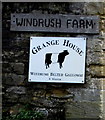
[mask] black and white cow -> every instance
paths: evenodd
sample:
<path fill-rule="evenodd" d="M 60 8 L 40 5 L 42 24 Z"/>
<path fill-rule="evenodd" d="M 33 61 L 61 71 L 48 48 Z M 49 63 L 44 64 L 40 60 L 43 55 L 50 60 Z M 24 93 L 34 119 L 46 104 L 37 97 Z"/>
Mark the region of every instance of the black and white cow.
<path fill-rule="evenodd" d="M 45 60 L 46 70 L 52 62 L 51 59 L 52 53 L 47 53 L 45 57 Z"/>
<path fill-rule="evenodd" d="M 64 62 L 65 56 L 69 55 L 69 52 L 66 50 L 62 51 L 64 52 L 59 53 L 58 57 L 58 61 L 57 61 L 59 64 L 60 70 L 62 67 L 62 63 Z"/>
<path fill-rule="evenodd" d="M 62 51 L 64 52 L 58 53 L 46 53 L 45 58 L 45 63 L 46 69 L 50 67 L 48 66 L 52 63 L 51 56 L 52 58 L 52 54 L 58 54 L 58 58 L 57 62 L 54 63 L 59 63 L 60 70 L 62 67 L 62 63 L 63 63 L 65 59 L 65 55 L 66 56 L 70 53 L 66 50 Z"/>

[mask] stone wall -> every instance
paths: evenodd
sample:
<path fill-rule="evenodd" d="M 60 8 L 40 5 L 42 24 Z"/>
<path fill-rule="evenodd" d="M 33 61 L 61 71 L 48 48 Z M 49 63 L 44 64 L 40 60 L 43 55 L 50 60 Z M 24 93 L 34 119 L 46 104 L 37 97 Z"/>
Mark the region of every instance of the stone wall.
<path fill-rule="evenodd" d="M 20 108 L 27 104 L 34 107 L 36 110 L 43 111 L 46 117 L 45 120 L 70 120 L 74 118 L 83 118 L 83 120 L 86 118 L 94 118 L 95 120 L 101 118 L 105 120 L 105 110 L 103 106 L 105 106 L 105 48 L 105 3 L 90 3 L 82 2 L 68 3 L 70 2 L 62 3 L 43 3 L 37 2 L 39 3 L 2 3 L 3 8 L 2 9 L 2 26 L 3 24 L 2 31 L 2 48 L 3 46 L 2 55 L 3 65 L 2 72 L 3 94 L 3 114 L 4 116 L 8 114 L 13 114 L 17 113 Z M 29 53 L 30 36 L 42 36 L 73 37 L 83 37 L 83 36 L 87 38 L 86 65 L 86 73 L 85 84 L 74 84 L 52 83 L 29 83 L 28 80 Z M 64 33 L 32 32 L 14 32 L 10 31 L 10 13 L 26 13 L 35 12 L 39 11 L 43 13 L 54 14 L 62 14 L 85 15 L 100 15 L 100 33 L 95 35 L 87 34 L 69 34 Z"/>

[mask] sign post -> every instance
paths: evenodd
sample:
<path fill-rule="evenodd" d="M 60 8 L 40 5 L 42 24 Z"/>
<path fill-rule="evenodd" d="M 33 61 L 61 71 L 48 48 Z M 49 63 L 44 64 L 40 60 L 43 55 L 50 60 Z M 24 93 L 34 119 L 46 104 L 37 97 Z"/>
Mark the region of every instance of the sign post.
<path fill-rule="evenodd" d="M 84 83 L 85 81 L 85 65 L 86 47 L 86 38 L 82 38 L 64 37 L 31 37 L 30 40 L 30 47 L 29 66 L 29 82 L 46 82 L 65 83 Z"/>

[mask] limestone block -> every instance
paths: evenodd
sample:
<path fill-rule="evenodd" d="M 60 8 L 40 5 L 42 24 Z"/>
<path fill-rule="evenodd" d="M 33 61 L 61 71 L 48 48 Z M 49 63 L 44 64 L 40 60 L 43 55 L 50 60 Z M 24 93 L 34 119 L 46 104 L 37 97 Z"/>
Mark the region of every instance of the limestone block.
<path fill-rule="evenodd" d="M 68 104 L 67 102 L 65 109 L 66 107 L 66 113 L 65 111 L 67 120 L 70 120 L 71 117 L 71 120 L 74 118 L 74 119 L 78 119 L 76 118 L 80 119 L 81 117 L 81 119 L 85 118 L 92 119 L 92 118 L 97 119 L 99 118 L 101 112 L 99 108 L 100 108 L 100 102 L 73 102 Z"/>
<path fill-rule="evenodd" d="M 87 79 L 86 77 L 86 86 L 85 84 L 86 88 L 92 89 L 101 90 L 103 89 L 103 82 L 105 82 L 105 80 L 102 79 L 104 78 L 92 78 L 88 77 Z"/>
<path fill-rule="evenodd" d="M 20 98 L 19 96 L 18 102 L 19 104 L 19 102 L 24 104 L 28 104 L 32 99 L 32 96 L 28 94 L 22 94 Z"/>
<path fill-rule="evenodd" d="M 24 75 L 19 75 L 12 73 L 7 73 L 3 74 L 3 78 L 2 76 L 3 80 L 2 84 L 3 82 L 3 84 L 12 85 L 24 85 L 24 81 L 25 77 Z"/>
<path fill-rule="evenodd" d="M 41 83 L 36 83 L 35 86 L 33 84 L 33 89 L 46 89 L 47 87 L 46 83 L 40 84 Z"/>
<path fill-rule="evenodd" d="M 12 71 L 12 69 L 9 63 L 5 62 L 7 63 L 3 62 L 5 63 L 2 63 L 2 71 L 6 73 L 10 73 L 8 72 Z"/>
<path fill-rule="evenodd" d="M 6 102 L 13 104 L 11 103 L 16 103 L 17 102 L 18 104 L 19 100 L 19 96 L 18 95 L 14 93 L 8 93 L 10 92 L 6 93 L 5 93 L 3 97 L 4 98 L 3 102 L 4 100 L 4 103 L 8 103 Z"/>
<path fill-rule="evenodd" d="M 87 50 L 91 51 L 94 52 L 92 51 L 97 52 L 102 50 L 102 44 L 103 44 L 102 40 L 98 39 L 94 39 L 96 38 L 92 39 L 88 39 L 87 42 Z"/>
<path fill-rule="evenodd" d="M 46 91 L 44 90 L 37 90 L 33 92 L 33 96 L 38 97 L 45 97 Z"/>
<path fill-rule="evenodd" d="M 53 102 L 55 101 L 48 99 L 43 98 L 45 97 L 41 98 L 36 97 L 36 99 L 34 96 L 30 102 L 30 104 L 31 104 L 35 106 L 41 107 L 45 107 L 45 108 L 49 107 L 54 108 L 52 107 L 57 107 L 58 102 Z"/>
<path fill-rule="evenodd" d="M 87 51 L 86 60 L 87 65 L 104 65 L 105 63 L 103 60 L 104 56 L 102 52 L 91 52 Z"/>
<path fill-rule="evenodd" d="M 100 101 L 100 90 L 99 89 L 91 88 L 93 89 L 87 88 L 78 88 L 76 89 L 70 88 L 67 90 L 74 94 L 73 101 L 78 102 L 83 101 L 81 102 L 88 101 L 92 101 L 90 102 L 95 101 Z"/>
<path fill-rule="evenodd" d="M 105 32 L 103 31 L 100 32 L 101 37 L 99 37 L 104 39 L 105 37 Z"/>
<path fill-rule="evenodd" d="M 100 93 L 102 101 L 103 102 L 105 102 L 105 90 L 101 90 Z"/>
<path fill-rule="evenodd" d="M 9 50 L 7 51 L 3 51 L 3 62 L 5 62 L 10 63 L 11 61 L 11 63 L 16 62 L 24 61 L 25 60 L 29 58 L 26 57 L 27 53 L 26 51 L 24 54 L 24 50 L 19 51 L 21 50 L 15 51 L 13 48 L 10 52 Z"/>
<path fill-rule="evenodd" d="M 14 38 L 15 40 L 12 40 L 10 46 L 11 48 L 13 47 L 13 48 L 16 47 L 18 50 L 19 48 L 27 48 L 29 46 L 29 38 L 27 38 L 25 37 L 25 35 L 23 36 L 22 33 L 20 37 L 18 37 L 17 36 Z M 26 39 L 25 38 L 26 38 Z"/>
<path fill-rule="evenodd" d="M 85 5 L 84 10 L 85 8 L 85 13 L 88 14 L 92 15 L 95 14 L 93 15 L 98 14 L 103 14 L 104 12 L 104 10 L 103 3 L 99 2 L 101 3 L 97 2 L 86 2 Z"/>
<path fill-rule="evenodd" d="M 101 90 L 105 90 L 105 79 L 104 77 L 101 81 Z"/>
<path fill-rule="evenodd" d="M 105 50 L 105 36 L 105 32 L 103 36 L 104 38 L 102 41 L 104 43 L 102 45 L 102 49 Z"/>
<path fill-rule="evenodd" d="M 84 12 L 84 3 L 82 2 L 72 2 L 74 3 L 69 3 L 69 6 L 67 11 L 70 13 L 75 14 L 79 15 L 77 14 L 83 14 Z"/>
<path fill-rule="evenodd" d="M 22 63 L 10 63 L 11 66 L 13 71 L 18 74 L 20 74 L 20 75 L 24 73 L 24 64 Z"/>
<path fill-rule="evenodd" d="M 6 92 L 19 94 L 26 94 L 26 88 L 24 87 L 18 87 L 15 86 L 7 88 Z"/>
<path fill-rule="evenodd" d="M 102 108 L 101 114 L 101 118 L 104 120 L 105 120 L 105 101 L 102 101 L 101 104 L 101 110 Z"/>
<path fill-rule="evenodd" d="M 97 77 L 95 76 L 100 77 L 105 77 L 105 66 L 96 66 L 92 65 L 91 67 L 90 65 L 90 71 L 92 76 Z"/>
<path fill-rule="evenodd" d="M 68 93 L 68 92 L 64 90 L 60 89 L 53 89 L 52 92 L 52 96 L 59 97 L 57 98 L 63 97 L 69 94 Z"/>

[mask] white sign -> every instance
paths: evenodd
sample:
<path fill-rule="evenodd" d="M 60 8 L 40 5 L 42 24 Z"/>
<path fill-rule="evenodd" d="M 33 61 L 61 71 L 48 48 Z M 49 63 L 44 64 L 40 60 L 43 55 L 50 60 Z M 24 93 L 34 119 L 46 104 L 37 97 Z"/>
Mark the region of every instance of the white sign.
<path fill-rule="evenodd" d="M 46 82 L 65 83 L 84 83 L 85 75 L 85 65 L 86 47 L 86 38 L 81 38 L 63 37 L 31 37 L 30 40 L 30 48 L 29 67 L 29 82 Z"/>

